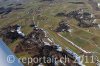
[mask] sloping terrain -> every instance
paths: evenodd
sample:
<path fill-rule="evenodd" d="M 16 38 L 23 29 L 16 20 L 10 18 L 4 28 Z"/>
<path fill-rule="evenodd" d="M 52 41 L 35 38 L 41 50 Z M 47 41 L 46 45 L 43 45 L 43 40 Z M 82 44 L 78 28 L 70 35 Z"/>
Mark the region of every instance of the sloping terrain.
<path fill-rule="evenodd" d="M 10 7 L 20 7 L 25 9 L 23 9 L 15 11 L 13 11 L 5 15 L 1 14 L 0 15 L 0 25 L 1 29 L 3 27 L 7 27 L 5 26 L 15 24 L 20 24 L 22 26 L 22 30 L 27 36 L 32 30 L 32 28 L 30 26 L 32 20 L 36 21 L 35 22 L 38 26 L 38 27 L 42 28 L 49 33 L 49 37 L 52 38 L 55 43 L 58 44 L 64 48 L 66 48 L 66 47 L 72 50 L 79 55 L 81 55 L 82 52 L 78 49 L 75 47 L 71 45 L 70 44 L 69 42 L 65 40 L 61 37 L 54 31 L 58 25 L 60 21 L 64 20 L 70 25 L 73 30 L 71 33 L 65 32 L 61 32 L 60 34 L 64 37 L 75 43 L 76 45 L 87 51 L 92 52 L 100 58 L 100 29 L 98 28 L 90 27 L 92 28 L 82 28 L 78 26 L 77 25 L 78 21 L 74 19 L 69 19 L 65 17 L 57 17 L 56 14 L 61 12 L 68 13 L 75 10 L 82 8 L 84 9 L 84 11 L 91 13 L 98 14 L 95 12 L 93 12 L 92 6 L 90 4 L 89 5 L 87 1 L 83 0 L 57 0 L 51 1 L 47 0 L 49 1 L 32 0 L 29 1 L 27 0 L 25 5 L 23 1 L 21 1 L 22 5 L 18 6 L 16 6 L 16 4 L 11 5 L 12 3 L 11 4 L 12 0 L 10 3 L 5 2 L 1 2 L 0 6 L 5 7 L 9 7 L 8 5 L 10 5 Z M 9 44 L 9 46 L 13 51 L 14 49 L 14 47 L 20 42 L 19 38 L 17 41 L 16 39 L 13 43 Z M 18 57 L 30 56 L 27 53 L 23 52 L 22 53 L 16 54 Z M 86 64 L 86 66 L 95 66 L 95 64 L 89 63 L 90 64 Z M 99 23 L 100 19 L 97 19 L 97 23 Z M 80 2 L 78 3 L 75 2 Z M 82 2 L 81 4 L 79 3 Z"/>

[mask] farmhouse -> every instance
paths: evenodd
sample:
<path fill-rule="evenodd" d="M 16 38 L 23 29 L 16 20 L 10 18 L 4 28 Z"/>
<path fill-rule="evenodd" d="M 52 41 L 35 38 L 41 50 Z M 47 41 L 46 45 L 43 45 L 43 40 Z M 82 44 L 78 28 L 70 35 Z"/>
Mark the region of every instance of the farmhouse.
<path fill-rule="evenodd" d="M 70 27 L 65 21 L 61 21 L 60 23 L 59 21 L 59 25 L 55 31 L 58 32 L 65 32 L 63 31 L 69 32 L 70 28 Z"/>
<path fill-rule="evenodd" d="M 72 55 L 72 54 L 76 56 L 73 56 L 73 58 L 76 58 L 77 54 L 74 53 L 70 54 L 70 53 L 62 51 L 65 49 L 61 49 L 63 48 L 59 45 L 54 43 L 55 44 L 50 44 L 50 43 L 46 41 L 46 37 L 44 40 L 45 32 L 43 29 L 39 28 L 37 29 L 33 29 L 33 31 L 21 41 L 19 45 L 17 45 L 15 49 L 15 53 L 19 53 L 23 51 L 24 51 L 31 55 L 33 59 L 35 56 L 35 58 L 38 57 L 44 57 L 48 58 L 48 57 L 54 60 L 52 61 L 54 62 L 45 64 L 48 66 L 56 66 L 60 64 L 61 65 L 65 65 L 69 63 L 61 62 L 56 62 L 59 61 L 59 58 L 64 57 L 66 56 L 67 58 L 68 53 L 71 57 Z M 36 64 L 34 63 L 33 62 L 33 66 L 38 65 L 39 66 L 40 65 L 44 65 L 44 64 L 42 60 L 41 62 Z M 57 61 L 55 61 L 54 58 L 57 58 Z M 74 60 L 70 58 L 72 62 Z M 78 65 L 76 64 L 74 65 L 78 66 L 79 64 Z M 41 34 L 39 33 L 43 33 L 43 35 Z M 71 65 L 73 64 L 68 64 Z M 47 39 L 48 41 L 48 38 Z"/>
<path fill-rule="evenodd" d="M 100 8 L 100 3 L 97 3 L 98 8 Z"/>
<path fill-rule="evenodd" d="M 96 22 L 95 16 L 93 14 L 86 12 L 83 11 L 83 9 L 78 9 L 80 10 L 73 11 L 67 14 L 67 17 L 76 19 L 78 22 L 78 26 L 81 27 L 87 28 L 90 27 L 99 27 L 97 23 Z"/>
<path fill-rule="evenodd" d="M 6 39 L 10 39 L 11 41 L 11 42 L 15 40 L 16 39 L 20 38 L 24 38 L 25 36 L 25 35 L 21 30 L 21 26 L 17 24 L 16 25 L 10 26 L 5 27 L 1 29 L 1 35 Z"/>

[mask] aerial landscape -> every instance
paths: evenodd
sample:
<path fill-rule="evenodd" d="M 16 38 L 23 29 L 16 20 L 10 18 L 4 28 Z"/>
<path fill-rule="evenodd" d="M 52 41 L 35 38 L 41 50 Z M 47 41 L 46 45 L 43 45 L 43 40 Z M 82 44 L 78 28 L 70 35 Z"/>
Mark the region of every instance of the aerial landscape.
<path fill-rule="evenodd" d="M 0 0 L 0 56 L 2 60 L 0 60 L 0 66 L 100 66 L 100 0 Z M 10 59 L 7 57 L 11 57 Z M 3 58 L 4 56 L 5 60 Z M 3 65 L 4 63 L 5 63 L 5 65 Z M 7 65 L 6 63 L 5 62 L 7 62 Z M 13 61 L 12 59 L 13 57 Z M 16 62 L 15 60 L 16 58 Z"/>

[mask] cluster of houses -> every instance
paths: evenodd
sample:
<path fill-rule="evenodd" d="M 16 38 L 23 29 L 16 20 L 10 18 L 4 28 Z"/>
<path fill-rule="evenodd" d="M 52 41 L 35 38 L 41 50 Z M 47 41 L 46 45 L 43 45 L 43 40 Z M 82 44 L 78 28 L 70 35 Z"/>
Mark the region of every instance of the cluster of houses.
<path fill-rule="evenodd" d="M 80 65 L 79 61 L 80 63 L 81 61 L 78 55 L 74 53 L 71 51 L 73 53 L 69 53 L 66 49 L 66 53 L 65 51 L 62 50 L 64 50 L 60 45 L 53 43 L 53 42 L 48 36 L 46 31 L 40 28 L 38 28 L 35 24 L 31 25 L 33 26 L 33 31 L 27 36 L 25 36 L 27 37 L 23 39 L 19 45 L 15 48 L 15 52 L 19 53 L 17 52 L 19 51 L 20 52 L 24 51 L 27 52 L 27 53 L 32 55 L 32 58 L 37 57 L 47 57 L 52 58 L 54 61 L 50 63 L 43 63 L 43 61 L 42 61 L 38 63 L 33 63 L 33 66 L 37 66 L 35 65 L 40 66 L 42 65 L 43 66 L 43 65 L 50 66 L 58 66 L 62 65 L 60 66 L 70 65 L 83 66 L 82 63 Z M 70 57 L 71 61 L 70 59 L 70 62 L 59 62 L 60 58 L 63 57 L 64 59 L 65 55 L 66 57 Z M 76 59 L 77 58 L 78 58 L 77 61 L 78 63 L 74 63 L 76 64 L 73 63 L 69 63 L 72 61 Z M 53 59 L 57 58 L 58 58 L 56 61 Z"/>
<path fill-rule="evenodd" d="M 24 38 L 25 34 L 21 31 L 21 26 L 17 24 L 15 25 L 9 26 L 2 28 L 1 27 L 0 35 L 6 40 L 8 41 L 6 42 L 12 42 L 17 39 L 19 38 L 23 39 L 21 38 Z"/>
<path fill-rule="evenodd" d="M 71 32 L 72 30 L 69 25 L 69 24 L 66 23 L 68 22 L 62 21 L 58 23 L 60 24 L 59 25 L 55 31 L 58 32 Z"/>
<path fill-rule="evenodd" d="M 78 9 L 80 10 L 72 11 L 66 15 L 67 17 L 76 19 L 78 22 L 78 26 L 85 28 L 92 27 L 100 27 L 98 23 L 96 23 L 96 20 L 94 15 L 90 13 L 82 11 L 84 10 L 82 9 Z"/>
<path fill-rule="evenodd" d="M 72 11 L 68 13 L 62 13 L 64 12 L 58 13 L 57 12 L 56 16 L 63 16 L 68 18 L 69 19 L 73 18 L 77 20 L 78 22 L 77 26 L 78 25 L 80 27 L 87 28 L 91 27 L 95 27 L 100 28 L 100 24 L 96 23 L 96 17 L 94 16 L 95 15 L 88 12 L 84 12 L 84 10 L 83 9 L 79 9 L 79 10 Z"/>
<path fill-rule="evenodd" d="M 33 31 L 22 40 L 18 46 L 16 46 L 15 51 L 15 53 L 18 53 L 23 51 L 27 52 L 27 53 L 32 55 L 32 58 L 37 57 L 47 57 L 54 58 L 52 57 L 54 52 L 54 54 L 61 52 L 59 51 L 62 51 L 62 48 L 58 45 L 50 45 L 52 44 L 46 41 L 50 41 L 50 42 L 52 41 L 48 38 L 46 38 L 46 35 L 44 30 L 40 28 L 36 27 L 33 27 Z M 55 63 L 56 62 L 51 62 L 53 63 L 44 63 L 48 66 L 56 66 Z M 41 62 L 44 62 L 42 61 L 38 63 L 33 63 L 33 66 L 39 65 L 38 66 L 45 64 Z"/>
<path fill-rule="evenodd" d="M 82 66 L 84 65 L 80 65 L 79 62 L 80 62 L 82 61 L 78 61 L 81 59 L 77 59 L 77 61 L 78 63 L 72 63 L 75 59 L 75 58 L 79 57 L 78 58 L 80 57 L 76 54 L 71 52 L 71 50 L 69 53 L 69 50 L 64 49 L 59 45 L 54 43 L 48 36 L 46 31 L 40 28 L 39 28 L 34 24 L 30 25 L 33 27 L 33 31 L 29 34 L 26 36 L 25 35 L 21 30 L 21 26 L 17 24 L 16 25 L 10 26 L 4 29 L 3 27 L 4 32 L 3 30 L 3 35 L 6 36 L 7 39 L 11 39 L 13 40 L 18 38 L 22 38 L 22 39 L 14 49 L 14 52 L 17 53 L 26 52 L 30 55 L 31 55 L 32 58 L 41 57 L 39 58 L 43 57 L 47 57 L 48 59 L 48 57 L 54 60 L 54 61 L 50 63 L 43 63 L 43 61 L 42 61 L 38 63 L 32 63 L 33 66 L 37 66 L 35 65 L 39 66 L 43 65 L 50 66 L 60 66 L 71 65 Z M 63 57 L 64 59 L 65 55 L 66 57 L 70 57 L 70 62 L 64 62 L 63 59 L 61 63 L 60 61 L 60 58 Z M 55 62 L 54 58 L 55 59 L 56 57 L 57 59 Z M 61 25 L 62 27 L 63 23 L 61 23 Z"/>

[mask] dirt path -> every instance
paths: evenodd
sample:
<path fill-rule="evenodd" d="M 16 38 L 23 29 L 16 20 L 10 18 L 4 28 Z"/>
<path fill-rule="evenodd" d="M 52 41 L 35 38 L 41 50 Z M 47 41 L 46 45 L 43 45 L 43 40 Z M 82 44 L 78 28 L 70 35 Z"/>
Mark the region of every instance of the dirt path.
<path fill-rule="evenodd" d="M 91 54 L 91 52 L 88 52 L 83 49 L 75 44 L 75 43 L 66 38 L 61 35 L 62 34 L 57 33 L 59 37 L 60 36 L 61 37 L 68 42 L 73 46 L 77 48 L 81 51 L 86 54 Z"/>

